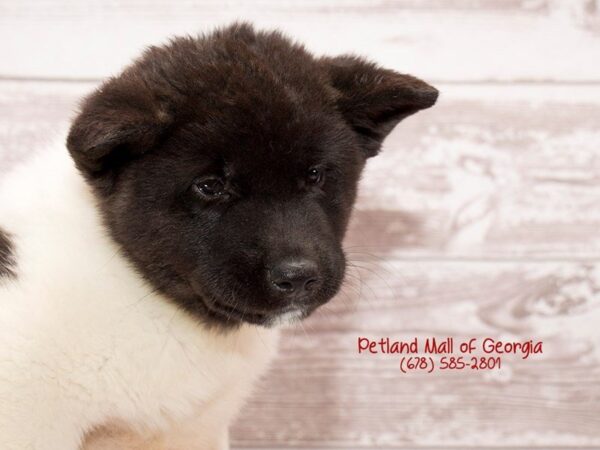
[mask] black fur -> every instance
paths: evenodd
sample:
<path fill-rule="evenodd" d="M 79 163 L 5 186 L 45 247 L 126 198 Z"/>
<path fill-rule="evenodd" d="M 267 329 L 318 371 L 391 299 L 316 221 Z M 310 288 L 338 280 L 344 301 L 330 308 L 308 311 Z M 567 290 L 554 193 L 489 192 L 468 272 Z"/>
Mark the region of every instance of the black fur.
<path fill-rule="evenodd" d="M 152 47 L 118 77 L 110 79 L 85 100 L 68 136 L 68 150 L 96 193 L 110 233 L 140 273 L 158 289 L 187 310 L 209 322 L 233 325 L 244 321 L 268 325 L 275 316 L 293 305 L 300 306 L 306 316 L 333 296 L 343 280 L 345 263 L 341 245 L 365 160 L 378 152 L 384 138 L 401 119 L 435 103 L 438 91 L 416 78 L 386 70 L 352 56 L 318 59 L 277 32 L 255 32 L 250 25 L 237 24 L 200 38 L 176 38 L 164 47 Z M 284 259 L 308 260 L 316 267 L 314 288 L 295 297 L 274 290 L 268 274 Z M 209 200 L 198 192 L 207 179 L 223 181 L 226 192 Z M 316 182 L 307 175 L 314 166 L 325 177 Z"/>
<path fill-rule="evenodd" d="M 15 270 L 14 272 L 15 264 L 13 250 L 13 245 L 8 234 L 0 228 L 0 280 L 4 277 L 15 277 L 16 275 Z"/>

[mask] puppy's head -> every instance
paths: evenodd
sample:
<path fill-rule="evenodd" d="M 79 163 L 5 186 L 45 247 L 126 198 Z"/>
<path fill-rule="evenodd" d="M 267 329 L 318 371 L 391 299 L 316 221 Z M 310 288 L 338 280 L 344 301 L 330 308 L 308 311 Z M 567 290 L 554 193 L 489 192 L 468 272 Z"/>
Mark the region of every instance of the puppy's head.
<path fill-rule="evenodd" d="M 165 47 L 153 47 L 119 76 L 111 79 L 85 100 L 68 136 L 68 150 L 97 195 L 109 231 L 136 269 L 158 290 L 190 312 L 208 322 L 231 325 L 247 322 L 269 326 L 284 319 L 305 317 L 337 293 L 343 278 L 345 264 L 341 244 L 355 197 L 358 180 L 366 159 L 378 152 L 384 138 L 400 120 L 435 103 L 438 91 L 416 78 L 380 68 L 356 57 L 316 58 L 278 33 L 257 33 L 249 25 L 235 25 L 205 37 L 175 39 Z"/>

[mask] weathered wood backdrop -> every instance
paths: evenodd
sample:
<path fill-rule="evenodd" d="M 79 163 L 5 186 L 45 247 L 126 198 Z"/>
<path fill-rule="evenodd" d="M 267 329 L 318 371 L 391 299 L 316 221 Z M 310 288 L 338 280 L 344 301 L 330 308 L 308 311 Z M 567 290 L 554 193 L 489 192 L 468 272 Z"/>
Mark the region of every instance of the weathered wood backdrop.
<path fill-rule="evenodd" d="M 426 78 L 443 91 L 438 106 L 407 120 L 389 137 L 382 155 L 370 161 L 346 246 L 353 265 L 343 293 L 301 328 L 286 332 L 279 358 L 234 427 L 234 443 L 237 448 L 371 448 L 600 447 L 600 5 L 595 0 L 381 0 L 193 1 L 133 0 L 102 2 L 58 0 L 1 0 L 0 7 L 0 167 L 4 172 L 20 159 L 55 139 L 63 139 L 79 97 L 93 88 L 99 78 L 114 73 L 144 46 L 176 33 L 194 33 L 238 18 L 285 29 L 319 53 L 353 52 L 368 55 L 388 66 Z M 404 338 L 435 336 L 462 339 L 487 336 L 510 340 L 543 339 L 546 353 L 529 360 L 506 357 L 501 371 L 475 373 L 466 371 L 405 375 L 398 372 L 396 359 L 356 355 L 357 336 Z"/>

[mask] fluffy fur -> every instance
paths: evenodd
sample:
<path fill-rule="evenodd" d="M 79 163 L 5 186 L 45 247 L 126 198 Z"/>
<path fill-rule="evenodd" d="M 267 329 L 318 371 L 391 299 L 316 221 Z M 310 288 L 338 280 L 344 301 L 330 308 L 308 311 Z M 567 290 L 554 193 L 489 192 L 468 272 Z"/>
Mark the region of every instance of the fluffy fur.
<path fill-rule="evenodd" d="M 60 144 L 13 171 L 0 187 L 0 311 L 0 445 L 7 450 L 76 450 L 87 436 L 86 449 L 226 449 L 229 422 L 274 354 L 277 336 L 275 325 L 306 317 L 336 293 L 343 279 L 344 259 L 341 245 L 365 159 L 377 153 L 384 138 L 401 119 L 434 103 L 438 91 L 416 78 L 386 70 L 354 57 L 316 58 L 277 33 L 257 33 L 248 25 L 236 25 L 205 37 L 176 39 L 164 47 L 154 47 L 119 76 L 109 80 L 85 100 L 67 138 L 68 153 Z"/>

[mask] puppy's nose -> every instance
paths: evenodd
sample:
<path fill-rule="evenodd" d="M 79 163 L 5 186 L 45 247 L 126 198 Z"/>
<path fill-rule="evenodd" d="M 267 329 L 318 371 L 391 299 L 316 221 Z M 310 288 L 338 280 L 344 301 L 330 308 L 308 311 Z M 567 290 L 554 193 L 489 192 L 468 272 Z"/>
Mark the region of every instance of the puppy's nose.
<path fill-rule="evenodd" d="M 275 290 L 286 295 L 299 294 L 315 289 L 319 284 L 317 263 L 307 259 L 286 259 L 274 265 L 269 271 L 269 278 Z"/>

